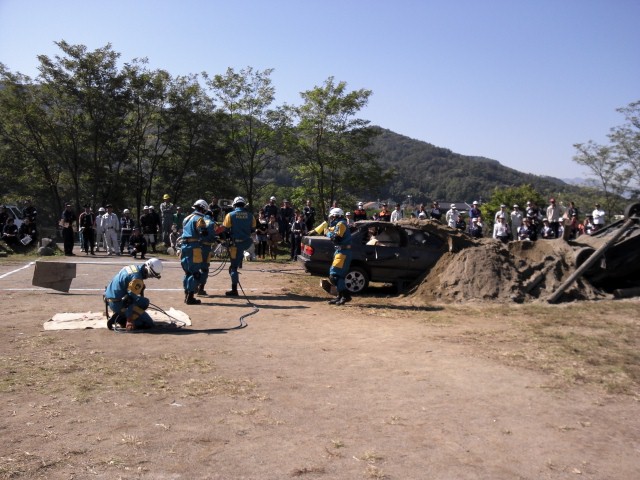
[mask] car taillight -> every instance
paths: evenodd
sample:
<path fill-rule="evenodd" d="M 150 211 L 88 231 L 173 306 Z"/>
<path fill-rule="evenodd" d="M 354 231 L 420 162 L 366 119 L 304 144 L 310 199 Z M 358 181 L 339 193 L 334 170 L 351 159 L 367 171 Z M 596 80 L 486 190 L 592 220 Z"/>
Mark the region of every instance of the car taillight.
<path fill-rule="evenodd" d="M 303 253 L 308 256 L 312 256 L 314 252 L 314 250 L 311 246 L 307 245 L 304 245 L 303 248 Z"/>

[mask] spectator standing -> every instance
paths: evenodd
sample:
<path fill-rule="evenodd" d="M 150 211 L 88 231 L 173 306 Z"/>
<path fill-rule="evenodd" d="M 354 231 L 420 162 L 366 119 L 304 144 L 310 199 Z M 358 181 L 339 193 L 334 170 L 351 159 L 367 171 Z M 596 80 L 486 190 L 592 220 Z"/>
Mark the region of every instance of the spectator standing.
<path fill-rule="evenodd" d="M 353 216 L 351 212 L 346 212 L 345 217 L 346 215 L 346 221 L 347 225 L 351 227 L 352 226 L 354 225 Z"/>
<path fill-rule="evenodd" d="M 543 221 L 543 225 L 541 230 L 540 233 L 542 238 L 545 239 L 552 239 L 557 238 L 556 233 L 552 226 L 551 227 L 551 223 L 546 217 Z"/>
<path fill-rule="evenodd" d="M 456 205 L 452 203 L 450 206 L 450 209 L 446 212 L 446 216 L 445 216 L 447 224 L 449 227 L 455 229 L 458 221 L 459 215 Z"/>
<path fill-rule="evenodd" d="M 264 211 L 260 211 L 258 219 L 256 223 L 256 238 L 257 242 L 256 249 L 256 254 L 258 258 L 266 259 L 268 237 L 267 234 L 267 230 L 268 222 L 264 215 Z"/>
<path fill-rule="evenodd" d="M 155 244 L 155 234 L 157 226 L 155 223 L 154 219 L 150 212 L 149 206 L 143 206 L 143 213 L 139 219 L 139 224 L 141 231 L 145 238 L 147 245 Z"/>
<path fill-rule="evenodd" d="M 391 214 L 390 221 L 393 222 L 398 222 L 398 221 L 403 219 L 404 218 L 404 214 L 402 210 L 401 209 L 401 205 L 400 203 L 396 203 L 394 211 Z"/>
<path fill-rule="evenodd" d="M 130 209 L 123 209 L 123 215 L 120 220 L 120 230 L 121 234 L 120 239 L 120 253 L 123 254 L 124 252 L 125 244 L 128 248 L 130 237 L 133 233 L 133 229 L 135 226 L 135 222 L 133 218 L 131 218 Z"/>
<path fill-rule="evenodd" d="M 562 215 L 560 207 L 556 205 L 556 202 L 554 198 L 550 198 L 550 203 L 546 210 L 546 218 L 548 221 L 548 225 L 553 232 L 553 238 L 558 238 L 558 232 L 560 224 L 560 219 Z M 546 238 L 543 234 L 543 238 Z"/>
<path fill-rule="evenodd" d="M 306 235 L 307 230 L 306 223 L 304 217 L 302 213 L 298 213 L 296 219 L 292 222 L 290 227 L 291 247 L 291 256 L 290 260 L 295 261 L 300 253 L 301 247 L 301 241 L 303 236 Z"/>
<path fill-rule="evenodd" d="M 169 240 L 169 235 L 171 231 L 171 227 L 173 224 L 173 217 L 176 210 L 174 205 L 170 201 L 171 198 L 169 194 L 163 194 L 163 201 L 160 205 L 160 211 L 162 234 L 162 240 L 167 248 L 170 245 Z"/>
<path fill-rule="evenodd" d="M 213 196 L 212 199 L 211 203 L 209 203 L 209 210 L 211 213 L 211 217 L 215 222 L 219 222 L 221 221 L 220 216 L 221 216 L 222 208 L 219 204 L 219 199 L 215 196 Z"/>
<path fill-rule="evenodd" d="M 378 219 L 381 221 L 391 221 L 391 212 L 387 210 L 387 204 L 383 202 L 381 206 L 381 210 L 378 214 Z M 344 221 L 344 218 L 341 219 Z M 333 207 L 336 208 L 338 207 Z"/>
<path fill-rule="evenodd" d="M 434 201 L 430 210 L 429 213 L 430 218 L 439 222 L 441 222 L 442 216 L 442 211 L 439 205 L 439 202 L 435 201 Z"/>
<path fill-rule="evenodd" d="M 181 206 L 176 206 L 176 212 L 173 216 L 173 224 L 175 224 L 177 228 L 178 233 L 181 234 L 182 230 L 183 223 L 186 216 L 182 210 Z M 212 218 L 214 218 L 213 211 L 212 212 Z"/>
<path fill-rule="evenodd" d="M 493 238 L 499 240 L 503 243 L 508 243 L 510 236 L 510 231 L 509 226 L 505 223 L 505 219 L 504 215 L 500 215 L 496 217 L 496 222 L 494 225 L 493 234 Z"/>
<path fill-rule="evenodd" d="M 22 211 L 22 213 L 23 219 L 28 218 L 29 218 L 31 224 L 34 226 L 36 225 L 37 210 L 36 209 L 34 205 L 33 207 L 32 201 L 31 199 L 27 199 L 25 208 Z"/>
<path fill-rule="evenodd" d="M 517 204 L 513 204 L 513 209 L 510 215 L 511 220 L 511 224 L 512 238 L 517 240 L 518 236 L 518 230 L 522 224 L 523 218 L 522 212 Z"/>
<path fill-rule="evenodd" d="M 494 222 L 497 222 L 499 216 L 502 216 L 504 224 L 507 225 L 508 223 L 506 220 L 509 215 L 507 211 L 507 207 L 505 204 L 501 204 L 500 207 L 499 211 L 497 211 L 494 217 Z"/>
<path fill-rule="evenodd" d="M 104 230 L 102 226 L 102 218 L 106 211 L 104 207 L 100 207 L 96 215 L 95 222 L 95 228 L 96 246 L 95 251 L 98 252 L 100 251 L 101 246 L 105 252 L 106 251 L 106 247 L 104 239 Z"/>
<path fill-rule="evenodd" d="M 474 217 L 475 218 L 479 218 L 483 215 L 482 214 L 478 201 L 473 201 L 472 206 L 469 211 L 470 224 L 470 228 L 472 226 Z"/>
<path fill-rule="evenodd" d="M 305 207 L 303 207 L 303 213 L 307 230 L 311 230 L 315 222 L 316 211 L 312 204 L 311 200 L 307 199 L 306 202 Z"/>
<path fill-rule="evenodd" d="M 271 214 L 269 218 L 267 225 L 268 248 L 271 259 L 275 260 L 277 255 L 278 245 L 280 241 L 280 237 L 279 228 L 275 215 Z"/>
<path fill-rule="evenodd" d="M 120 229 L 120 222 L 117 216 L 113 211 L 113 206 L 109 203 L 106 207 L 107 211 L 102 218 L 102 226 L 104 230 L 105 243 L 107 251 L 107 255 L 120 255 L 120 252 L 118 238 L 118 233 Z"/>
<path fill-rule="evenodd" d="M 367 214 L 364 208 L 364 203 L 362 202 L 358 202 L 357 207 L 354 211 L 353 214 L 353 218 L 354 222 L 355 222 L 368 219 L 367 218 Z M 311 230 L 311 228 L 308 229 Z"/>
<path fill-rule="evenodd" d="M 277 223 L 279 214 L 279 210 L 276 204 L 276 198 L 275 196 L 271 196 L 268 203 L 263 207 L 264 214 L 266 218 L 270 220 L 271 216 L 273 215 Z"/>
<path fill-rule="evenodd" d="M 425 220 L 429 218 L 429 211 L 428 213 L 424 204 L 420 204 L 419 209 L 415 212 L 415 216 L 420 220 Z"/>
<path fill-rule="evenodd" d="M 88 204 L 84 204 L 84 211 L 80 214 L 78 224 L 79 222 L 79 229 L 82 233 L 83 247 L 86 255 L 94 255 L 96 235 L 96 217 Z"/>
<path fill-rule="evenodd" d="M 470 237 L 471 236 L 475 238 L 482 238 L 483 236 L 483 228 L 482 224 L 479 223 L 479 217 L 476 217 L 471 220 L 469 230 Z"/>
<path fill-rule="evenodd" d="M 284 243 L 289 244 L 291 239 L 290 236 L 290 230 L 292 222 L 295 220 L 295 213 L 289 201 L 285 199 L 279 211 L 279 224 L 280 232 L 282 239 Z"/>
<path fill-rule="evenodd" d="M 62 233 L 65 256 L 76 256 L 73 252 L 74 242 L 74 223 L 77 224 L 77 217 L 70 203 L 67 203 L 61 215 L 60 224 L 62 228 Z"/>
<path fill-rule="evenodd" d="M 592 213 L 593 223 L 593 230 L 596 231 L 604 227 L 605 223 L 605 211 L 601 209 L 600 203 L 596 203 L 594 209 Z"/>
<path fill-rule="evenodd" d="M 154 229 L 154 240 L 151 244 L 152 249 L 153 253 L 157 252 L 156 248 L 157 244 L 161 240 L 159 237 L 159 233 L 162 227 L 162 223 L 160 215 L 155 211 L 154 205 L 149 205 L 149 214 L 153 221 Z"/>

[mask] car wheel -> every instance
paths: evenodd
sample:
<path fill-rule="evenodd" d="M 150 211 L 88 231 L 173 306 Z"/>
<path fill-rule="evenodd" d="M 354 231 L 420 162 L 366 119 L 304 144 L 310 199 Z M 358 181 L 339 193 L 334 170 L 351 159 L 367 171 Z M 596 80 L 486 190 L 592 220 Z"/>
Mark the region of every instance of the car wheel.
<path fill-rule="evenodd" d="M 628 219 L 633 217 L 637 218 L 640 217 L 640 203 L 634 203 L 629 205 L 628 205 L 625 210 L 625 219 Z"/>
<path fill-rule="evenodd" d="M 369 281 L 369 277 L 366 271 L 359 267 L 352 267 L 345 277 L 345 284 L 348 291 L 355 294 L 359 293 L 363 291 L 368 287 Z"/>

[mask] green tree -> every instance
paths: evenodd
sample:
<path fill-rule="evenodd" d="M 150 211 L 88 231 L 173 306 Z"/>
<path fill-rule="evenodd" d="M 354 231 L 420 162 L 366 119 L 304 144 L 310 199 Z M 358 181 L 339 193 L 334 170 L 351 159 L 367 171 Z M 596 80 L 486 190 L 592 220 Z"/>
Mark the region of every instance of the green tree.
<path fill-rule="evenodd" d="M 207 85 L 212 89 L 214 96 L 220 103 L 220 108 L 226 116 L 227 128 L 225 147 L 228 153 L 228 159 L 233 167 L 241 184 L 242 190 L 249 204 L 253 204 L 263 186 L 260 180 L 262 174 L 268 169 L 277 169 L 280 161 L 290 120 L 285 108 L 272 106 L 275 100 L 275 91 L 270 76 L 274 69 L 261 71 L 248 67 L 237 72 L 230 67 L 225 74 L 216 75 L 207 81 Z"/>
<path fill-rule="evenodd" d="M 333 77 L 329 77 L 322 85 L 301 93 L 303 104 L 294 110 L 298 123 L 295 129 L 297 142 L 291 152 L 292 163 L 296 177 L 316 199 L 317 208 L 322 212 L 326 212 L 331 202 L 337 200 L 341 201 L 365 191 L 374 191 L 382 182 L 381 171 L 374 154 L 369 147 L 377 131 L 368 127 L 369 122 L 355 117 L 359 111 L 366 106 L 372 91 L 364 89 L 348 92 L 346 82 L 340 82 L 336 84 Z"/>

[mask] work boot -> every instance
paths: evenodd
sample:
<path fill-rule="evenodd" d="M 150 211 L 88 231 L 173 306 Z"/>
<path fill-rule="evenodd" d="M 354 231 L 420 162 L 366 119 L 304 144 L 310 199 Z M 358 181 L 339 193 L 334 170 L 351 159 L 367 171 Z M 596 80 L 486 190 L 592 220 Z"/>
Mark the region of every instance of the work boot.
<path fill-rule="evenodd" d="M 193 292 L 188 292 L 185 298 L 185 303 L 191 305 L 197 305 L 201 304 L 201 300 L 195 298 Z"/>
<path fill-rule="evenodd" d="M 197 290 L 196 295 L 201 296 L 206 296 L 209 294 L 204 290 L 204 286 L 199 284 Z"/>
<path fill-rule="evenodd" d="M 239 296 L 237 289 L 237 287 L 233 286 L 231 290 L 226 292 L 225 293 L 226 296 L 233 296 L 235 297 Z"/>
<path fill-rule="evenodd" d="M 338 303 L 342 301 L 343 298 L 341 293 L 339 295 L 332 299 L 328 301 L 328 303 L 333 305 L 337 304 L 341 304 L 343 303 Z"/>

